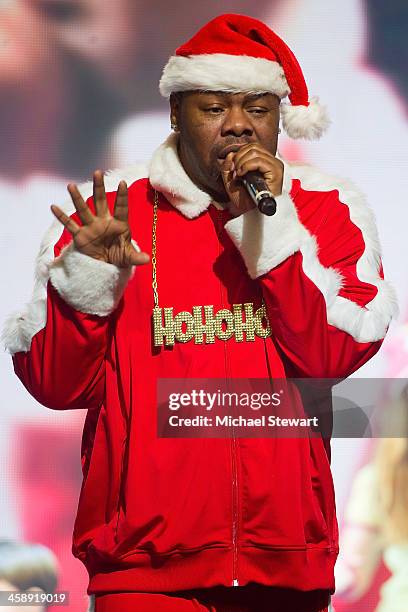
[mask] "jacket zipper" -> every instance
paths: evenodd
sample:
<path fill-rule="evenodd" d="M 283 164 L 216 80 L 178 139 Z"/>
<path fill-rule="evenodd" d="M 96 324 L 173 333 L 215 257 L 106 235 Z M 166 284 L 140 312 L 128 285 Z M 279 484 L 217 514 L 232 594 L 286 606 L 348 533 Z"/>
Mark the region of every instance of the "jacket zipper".
<path fill-rule="evenodd" d="M 232 576 L 232 586 L 239 586 L 238 576 L 237 578 L 238 566 L 238 484 L 236 450 L 237 441 L 234 435 L 234 427 L 232 424 L 231 453 L 232 475 L 232 535 L 233 553 Z M 222 210 L 217 210 L 218 231 L 219 243 L 219 256 L 221 253 L 221 247 L 222 219 Z M 226 341 L 224 341 L 224 352 L 225 364 L 226 382 L 228 387 L 228 362 Z M 221 280 L 220 282 L 221 304 L 224 309 L 225 303 L 224 304 L 223 288 Z"/>
<path fill-rule="evenodd" d="M 238 518 L 237 514 L 238 502 L 238 484 L 236 464 L 236 439 L 234 436 L 234 426 L 232 426 L 232 437 L 231 441 L 232 451 L 233 475 L 233 528 L 232 532 L 233 546 L 233 577 L 232 586 L 239 586 L 239 582 L 237 577 L 238 555 Z"/>

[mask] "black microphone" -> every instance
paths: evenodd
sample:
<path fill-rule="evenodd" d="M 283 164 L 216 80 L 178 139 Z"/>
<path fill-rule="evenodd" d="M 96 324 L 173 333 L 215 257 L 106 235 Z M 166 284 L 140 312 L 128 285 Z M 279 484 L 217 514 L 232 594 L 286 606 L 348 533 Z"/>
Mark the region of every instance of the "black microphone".
<path fill-rule="evenodd" d="M 277 206 L 276 201 L 269 189 L 262 174 L 258 171 L 249 171 L 242 177 L 240 177 L 249 195 L 257 206 L 260 212 L 268 216 L 271 216 L 275 214 Z"/>

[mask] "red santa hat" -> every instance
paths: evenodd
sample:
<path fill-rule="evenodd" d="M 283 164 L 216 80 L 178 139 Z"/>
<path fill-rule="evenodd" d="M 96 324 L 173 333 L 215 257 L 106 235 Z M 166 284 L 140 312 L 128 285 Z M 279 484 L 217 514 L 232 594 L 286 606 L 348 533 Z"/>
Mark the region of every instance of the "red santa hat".
<path fill-rule="evenodd" d="M 258 20 L 247 16 L 235 14 L 224 14 L 213 19 L 204 26 L 187 42 L 176 50 L 175 55 L 171 56 L 164 69 L 159 85 L 160 93 L 167 98 L 173 92 L 191 90 L 264 93 L 269 92 L 276 94 L 281 99 L 288 96 L 291 104 L 281 103 L 282 127 L 291 138 L 319 139 L 330 123 L 325 107 L 321 106 L 316 97 L 309 99 L 308 91 L 301 68 L 295 56 L 283 40 L 263 23 Z"/>

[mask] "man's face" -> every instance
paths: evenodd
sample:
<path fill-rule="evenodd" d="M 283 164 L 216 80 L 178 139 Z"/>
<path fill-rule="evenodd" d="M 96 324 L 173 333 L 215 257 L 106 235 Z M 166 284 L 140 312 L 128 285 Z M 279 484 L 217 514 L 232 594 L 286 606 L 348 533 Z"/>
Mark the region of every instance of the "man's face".
<path fill-rule="evenodd" d="M 226 195 L 220 171 L 226 156 L 230 151 L 236 151 L 242 145 L 254 142 L 263 146 L 266 150 L 274 155 L 276 153 L 279 122 L 279 98 L 273 94 L 258 94 L 190 91 L 170 97 L 172 121 L 177 123 L 179 130 L 179 155 L 185 170 L 195 184 L 219 201 L 226 201 Z"/>

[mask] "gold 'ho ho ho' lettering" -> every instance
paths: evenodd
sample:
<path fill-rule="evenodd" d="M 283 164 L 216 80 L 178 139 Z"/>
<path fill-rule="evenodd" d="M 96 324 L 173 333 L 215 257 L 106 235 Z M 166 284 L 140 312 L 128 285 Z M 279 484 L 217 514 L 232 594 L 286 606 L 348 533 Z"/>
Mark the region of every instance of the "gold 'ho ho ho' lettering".
<path fill-rule="evenodd" d="M 176 340 L 182 343 L 186 343 L 193 339 L 195 344 L 214 343 L 216 337 L 221 340 L 229 340 L 234 334 L 236 342 L 244 342 L 244 335 L 246 341 L 255 341 L 255 335 L 264 339 L 271 335 L 271 329 L 264 304 L 254 312 L 254 303 L 232 304 L 232 311 L 224 308 L 219 310 L 214 316 L 213 305 L 193 306 L 193 314 L 187 311 L 181 311 L 174 317 L 173 312 L 173 307 L 154 307 L 153 312 L 154 346 L 173 346 Z M 205 322 L 201 319 L 204 307 Z M 245 314 L 245 321 L 243 321 L 243 306 Z M 263 326 L 263 319 L 266 323 L 266 327 Z M 185 330 L 181 329 L 185 323 Z M 164 312 L 164 324 L 163 321 L 163 310 Z"/>

